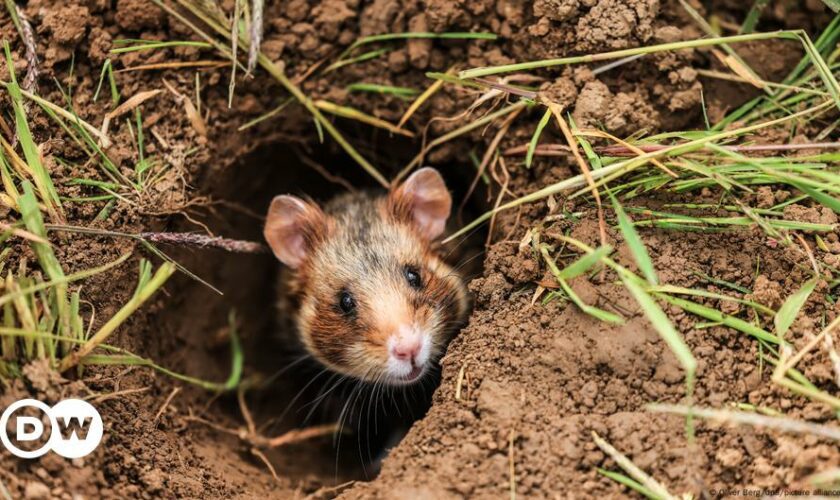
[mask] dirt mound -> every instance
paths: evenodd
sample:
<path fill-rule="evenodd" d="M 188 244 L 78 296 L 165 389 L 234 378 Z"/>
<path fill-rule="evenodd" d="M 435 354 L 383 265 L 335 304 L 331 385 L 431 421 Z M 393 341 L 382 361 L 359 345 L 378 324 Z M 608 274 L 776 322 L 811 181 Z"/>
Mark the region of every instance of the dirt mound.
<path fill-rule="evenodd" d="M 617 466 L 591 439 L 594 431 L 675 492 L 703 493 L 733 487 L 807 487 L 807 475 L 840 466 L 836 442 L 754 428 L 697 423 L 696 440 L 687 441 L 684 418 L 647 412 L 646 404 L 686 402 L 681 366 L 613 273 L 576 277 L 569 285 L 585 302 L 625 317 L 620 328 L 599 322 L 564 300 L 535 301 L 535 288 L 550 275 L 523 239 L 534 225 L 598 245 L 597 209 L 589 201 L 561 199 L 566 219 L 558 219 L 551 204 L 538 203 L 502 213 L 494 221 L 482 274 L 470 283 L 476 310 L 443 359 L 442 381 L 429 410 L 385 460 L 379 477 L 365 483 L 357 449 L 336 450 L 329 436 L 265 453 L 243 441 L 248 422 L 235 395 L 218 396 L 144 367 L 88 367 L 79 381 L 59 378 L 37 365 L 3 387 L 0 406 L 30 394 L 51 403 L 68 396 L 91 398 L 106 422 L 106 439 L 93 455 L 69 462 L 51 455 L 28 462 L 0 450 L 0 482 L 15 498 L 304 497 L 386 498 L 395 495 L 423 498 L 494 498 L 514 492 L 523 497 L 619 497 L 630 491 L 599 473 Z M 38 93 L 53 103 L 71 103 L 82 119 L 98 127 L 112 110 L 108 76 L 95 100 L 106 58 L 112 60 L 121 101 L 151 90 L 161 90 L 140 106 L 147 153 L 171 165 L 152 188 L 124 203 L 66 202 L 68 224 L 120 232 L 208 230 L 232 238 L 259 240 L 264 209 L 272 195 L 285 191 L 325 200 L 349 186 L 372 187 L 374 183 L 328 136 L 321 142 L 308 112 L 296 103 L 252 126 L 248 124 L 290 98 L 263 70 L 236 82 L 232 108 L 228 106 L 230 66 L 212 50 L 191 45 L 113 53 L 126 39 L 197 40 L 194 30 L 151 3 L 139 0 L 32 0 L 20 9 L 34 25 L 40 75 Z M 262 49 L 309 97 L 355 108 L 395 124 L 412 102 L 392 93 L 357 92 L 347 86 L 362 82 L 424 91 L 431 84 L 425 73 L 592 53 L 705 36 L 675 0 L 613 0 L 268 0 Z M 245 354 L 246 382 L 276 381 L 244 397 L 258 428 L 271 436 L 310 423 L 299 408 L 307 402 L 305 377 L 279 374 L 290 362 L 272 333 L 275 261 L 269 256 L 164 248 L 172 257 L 225 295 L 179 274 L 109 341 L 175 371 L 206 380 L 224 380 L 230 369 L 228 314 L 235 309 Z M 653 54 L 612 69 L 595 64 L 536 71 L 534 80 L 512 82 L 543 91 L 569 110 L 578 126 L 598 127 L 619 136 L 703 127 L 761 92 L 753 87 L 701 77 L 694 67 L 722 70 L 725 64 L 704 50 Z M 809 256 L 781 246 L 757 229 L 712 234 L 647 229 L 641 232 L 663 283 L 722 292 L 723 281 L 741 288 L 737 296 L 776 308 L 809 276 Z M 720 324 L 704 324 L 675 306 L 667 312 L 699 362 L 694 404 L 712 407 L 743 403 L 828 425 L 835 418 L 826 407 L 768 384 L 772 372 L 755 340 Z M 455 130 L 465 122 L 439 119 L 466 111 L 480 94 L 445 84 L 407 122 L 413 139 L 392 137 L 353 120 L 335 120 L 351 142 L 389 178 L 412 160 L 424 141 Z M 93 328 L 101 326 L 134 292 L 142 246 L 132 239 L 54 232 L 56 253 L 66 272 L 92 268 L 132 251 L 136 256 L 120 267 L 84 281 L 84 297 L 94 306 Z M 100 177 L 101 171 L 34 105 L 29 120 L 61 196 L 75 199 L 100 193 L 73 180 Z M 474 179 L 470 156 L 482 157 L 498 128 L 476 129 L 429 152 L 424 161 L 439 167 L 462 197 Z M 324 72 L 324 67 L 361 36 L 406 31 L 494 33 L 499 40 L 400 40 L 373 59 Z M 578 173 L 572 157 L 538 157 L 530 169 L 510 161 L 506 188 L 517 197 Z M 803 55 L 795 41 L 767 41 L 738 45 L 738 52 L 765 79 L 779 81 Z M 787 335 L 798 349 L 838 314 L 828 281 L 822 280 Z M 814 1 L 795 6 L 773 1 L 762 19 L 762 29 L 803 28 L 814 34 L 831 19 L 827 9 Z M 138 159 L 135 115 L 121 115 L 110 123 L 108 156 L 120 171 L 132 172 Z M 495 146 L 502 151 L 528 143 L 541 114 L 527 109 Z M 728 30 L 746 16 L 743 2 L 714 1 L 700 11 Z M 784 207 L 786 220 L 836 224 L 835 213 L 801 202 Z M 16 75 L 25 75 L 29 63 L 10 15 L 0 13 L 0 33 L 11 42 Z M 830 359 L 817 353 L 806 358 L 804 376 L 823 389 L 834 382 Z M 649 209 L 667 202 L 717 203 L 719 193 L 706 189 L 700 197 L 636 199 L 631 204 Z M 611 219 L 607 234 L 618 262 L 634 270 L 634 259 Z M 816 259 L 840 268 L 840 244 L 836 230 L 827 234 Z M 766 208 L 790 198 L 790 193 L 762 188 L 742 200 Z M 467 206 L 487 208 L 498 193 L 492 188 L 473 195 Z M 709 298 L 702 302 L 736 316 L 744 305 Z M 29 246 L 14 244 L 15 259 L 36 260 Z M 544 144 L 563 141 L 549 126 L 541 137 Z M 220 8 L 230 16 L 236 2 L 224 0 Z"/>
<path fill-rule="evenodd" d="M 612 462 L 592 441 L 592 432 L 598 433 L 631 458 L 635 464 L 670 486 L 672 491 L 699 492 L 739 487 L 751 489 L 810 488 L 805 478 L 826 464 L 840 464 L 840 454 L 833 442 L 809 437 L 803 439 L 751 427 L 737 428 L 701 423 L 693 445 L 685 440 L 685 419 L 651 414 L 644 407 L 651 402 L 680 403 L 685 396 L 682 368 L 623 287 L 608 275 L 599 280 L 578 279 L 570 284 L 585 302 L 628 317 L 625 326 L 611 327 L 560 301 L 533 304 L 533 288 L 525 286 L 537 278 L 531 250 L 519 251 L 517 240 L 497 243 L 488 252 L 484 276 L 471 284 L 478 302 L 470 324 L 450 346 L 444 365 L 444 378 L 429 415 L 415 425 L 375 482 L 355 487 L 351 494 L 385 497 L 389 491 L 415 491 L 431 498 L 456 496 L 493 497 L 510 488 L 511 448 L 516 492 L 526 497 L 561 496 L 601 498 L 625 495 L 621 486 L 598 475 L 597 467 L 610 468 Z M 762 234 L 737 234 L 723 239 L 691 234 L 644 233 L 662 281 L 689 288 L 705 281 L 700 276 L 711 276 L 754 288 L 754 296 L 796 288 L 808 275 L 807 257 L 773 247 Z M 671 308 L 666 312 L 683 333 L 700 365 L 694 403 L 713 408 L 741 402 L 765 408 L 779 408 L 787 415 L 829 424 L 834 418 L 827 406 L 792 397 L 787 391 L 774 389 L 767 384 L 772 371 L 757 364 L 758 345 L 745 335 L 722 326 L 703 327 L 679 308 Z M 817 295 L 793 331 L 799 344 L 820 329 L 807 319 L 838 312 L 824 310 Z M 573 228 L 573 235 L 592 245 L 598 245 L 597 219 L 591 214 Z M 619 264 L 633 267 L 632 257 L 618 232 L 610 232 L 608 242 L 616 244 Z M 829 383 L 830 375 L 816 364 L 810 374 L 818 384 Z M 763 262 L 761 274 L 755 277 L 755 262 Z"/>

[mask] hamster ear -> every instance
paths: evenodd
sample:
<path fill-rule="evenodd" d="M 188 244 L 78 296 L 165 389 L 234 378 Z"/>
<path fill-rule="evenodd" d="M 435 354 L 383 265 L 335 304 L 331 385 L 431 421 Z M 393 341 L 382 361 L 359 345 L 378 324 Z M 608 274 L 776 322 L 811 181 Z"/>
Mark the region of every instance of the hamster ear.
<path fill-rule="evenodd" d="M 280 195 L 273 199 L 269 208 L 263 234 L 276 257 L 284 264 L 294 269 L 300 266 L 307 257 L 317 236 L 323 229 L 325 215 L 317 205 L 306 202 L 294 196 L 288 195 Z"/>
<path fill-rule="evenodd" d="M 406 181 L 390 194 L 390 200 L 392 208 L 397 215 L 407 215 L 423 236 L 431 240 L 436 238 L 444 232 L 447 220 L 450 214 L 452 202 L 451 196 L 440 174 L 435 168 L 425 167 L 414 172 Z"/>

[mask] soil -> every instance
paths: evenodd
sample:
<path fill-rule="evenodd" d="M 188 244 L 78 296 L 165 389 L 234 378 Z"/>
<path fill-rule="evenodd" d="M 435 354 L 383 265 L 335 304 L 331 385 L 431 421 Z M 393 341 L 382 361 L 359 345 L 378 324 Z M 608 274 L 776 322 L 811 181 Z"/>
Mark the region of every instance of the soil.
<path fill-rule="evenodd" d="M 606 326 L 564 301 L 534 301 L 536 285 L 549 279 L 542 262 L 521 242 L 530 228 L 541 224 L 545 234 L 566 232 L 591 245 L 599 244 L 597 210 L 589 201 L 559 197 L 552 201 L 579 218 L 556 220 L 554 203 L 536 203 L 497 216 L 478 276 L 469 283 L 475 310 L 442 361 L 442 380 L 429 409 L 385 459 L 378 477 L 360 467 L 359 453 L 349 446 L 337 452 L 329 436 L 274 450 L 262 459 L 237 436 L 218 429 L 246 429 L 235 395 L 217 395 L 142 367 L 88 367 L 81 376 L 54 374 L 43 362 L 27 366 L 22 377 L 1 388 L 0 407 L 27 396 L 53 403 L 67 396 L 92 397 L 106 424 L 106 439 L 90 457 L 69 461 L 50 454 L 30 462 L 0 451 L 0 480 L 14 498 L 254 498 L 390 498 L 496 498 L 514 491 L 524 498 L 596 498 L 629 496 L 631 491 L 597 473 L 618 468 L 591 440 L 595 431 L 675 493 L 707 494 L 725 488 L 805 487 L 808 475 L 840 466 L 837 444 L 808 436 L 698 422 L 695 442 L 686 441 L 684 418 L 646 412 L 649 402 L 684 403 L 685 387 L 679 364 L 611 272 L 576 279 L 570 284 L 584 301 L 628 318 L 623 327 Z M 36 30 L 40 95 L 53 102 L 65 102 L 56 82 L 69 91 L 79 116 L 98 127 L 111 109 L 107 82 L 98 101 L 93 99 L 104 60 L 112 58 L 122 99 L 158 88 L 162 91 L 141 105 L 147 155 L 161 155 L 171 167 L 154 189 L 98 218 L 105 203 L 66 203 L 68 224 L 132 233 L 143 231 L 206 231 L 232 238 L 260 240 L 262 214 L 274 193 L 291 192 L 324 200 L 350 186 L 374 187 L 372 180 L 327 137 L 322 144 L 304 108 L 290 104 L 279 116 L 243 130 L 238 128 L 281 103 L 287 94 L 264 72 L 237 81 L 232 108 L 227 105 L 230 68 L 131 70 L 139 65 L 218 59 L 212 51 L 189 47 L 110 54 L 119 39 L 196 40 L 193 31 L 146 0 L 31 0 L 21 8 Z M 424 73 L 605 51 L 704 36 L 675 0 L 266 0 L 263 50 L 313 99 L 327 99 L 396 123 L 411 103 L 398 97 L 346 91 L 347 84 L 360 81 L 422 89 L 430 84 Z M 244 349 L 247 381 L 274 380 L 270 386 L 248 391 L 245 398 L 258 426 L 272 436 L 311 423 L 299 409 L 307 400 L 304 373 L 278 372 L 291 362 L 273 332 L 276 262 L 269 256 L 167 248 L 166 253 L 225 294 L 178 274 L 109 340 L 179 373 L 209 380 L 225 380 L 230 367 L 228 313 L 235 309 Z M 707 49 L 652 55 L 596 75 L 597 64 L 534 72 L 543 91 L 570 110 L 579 126 L 597 126 L 617 135 L 703 127 L 702 91 L 708 118 L 714 121 L 761 91 L 752 87 L 700 77 L 694 68 L 725 69 Z M 775 242 L 756 229 L 713 234 L 642 230 L 661 282 L 734 294 L 713 281 L 725 280 L 752 291 L 748 298 L 774 308 L 809 278 L 809 256 Z M 694 403 L 714 408 L 744 402 L 826 425 L 836 421 L 829 408 L 775 387 L 755 341 L 725 326 L 706 326 L 676 307 L 664 308 L 699 361 Z M 95 309 L 94 329 L 114 314 L 134 291 L 141 249 L 133 240 L 68 233 L 50 233 L 59 259 L 67 272 L 91 268 L 133 250 L 135 256 L 122 266 L 84 281 L 82 294 Z M 478 95 L 446 84 L 408 121 L 416 139 L 397 139 L 353 121 L 335 121 L 351 142 L 387 176 L 395 175 L 420 149 L 423 132 L 434 138 L 464 123 L 438 119 L 465 111 Z M 500 40 L 411 40 L 378 58 L 329 73 L 315 71 L 361 36 L 402 31 L 477 31 L 498 33 Z M 54 156 L 77 162 L 83 154 L 34 106 L 29 120 L 60 194 L 67 197 L 90 196 L 98 192 L 69 182 L 73 177 L 99 178 L 98 166 L 59 164 Z M 483 155 L 496 131 L 475 131 L 430 152 L 425 162 L 438 167 L 461 197 L 474 179 L 468 154 Z M 578 173 L 572 157 L 538 157 L 531 168 L 508 160 L 509 190 L 518 196 Z M 760 29 L 803 28 L 814 37 L 832 16 L 821 3 L 774 0 L 761 20 Z M 733 47 L 764 79 L 781 80 L 803 54 L 795 42 L 772 41 Z M 827 305 L 828 281 L 821 281 L 787 336 L 799 348 L 840 310 Z M 111 121 L 109 155 L 120 169 L 132 169 L 138 157 L 125 115 Z M 744 18 L 747 1 L 688 2 L 727 29 Z M 798 365 L 814 385 L 835 389 L 829 356 L 815 353 Z M 498 145 L 502 150 L 527 143 L 542 111 L 522 113 Z M 17 76 L 28 71 L 24 48 L 6 10 L 1 11 L 0 34 L 10 42 Z M 836 224 L 829 210 L 798 203 L 786 207 L 786 219 Z M 654 208 L 668 202 L 718 203 L 720 192 L 705 189 L 699 196 L 640 198 L 629 204 Z M 820 262 L 840 267 L 840 234 L 825 235 L 825 249 L 816 249 L 813 235 L 803 234 Z M 790 197 L 789 192 L 764 187 L 741 201 L 765 208 Z M 606 234 L 621 265 L 636 267 L 612 219 Z M 497 189 L 474 194 L 461 221 L 494 202 Z M 706 299 L 707 305 L 747 317 L 737 304 Z M 198 84 L 202 111 L 191 115 L 184 102 L 195 103 Z M 26 245 L 14 246 L 16 258 L 35 259 Z M 310 165 L 314 162 L 330 170 L 329 183 Z M 542 141 L 558 142 L 561 136 L 547 127 Z M 221 1 L 223 12 L 233 12 L 234 0 Z"/>

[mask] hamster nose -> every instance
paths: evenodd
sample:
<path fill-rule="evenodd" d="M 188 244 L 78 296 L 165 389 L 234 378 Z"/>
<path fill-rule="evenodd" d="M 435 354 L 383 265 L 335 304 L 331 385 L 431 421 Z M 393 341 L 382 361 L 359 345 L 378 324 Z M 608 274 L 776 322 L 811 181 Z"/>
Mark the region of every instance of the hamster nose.
<path fill-rule="evenodd" d="M 393 357 L 401 361 L 413 362 L 417 357 L 421 348 L 421 342 L 420 338 L 412 338 L 410 339 L 400 339 L 394 344 L 391 350 Z"/>

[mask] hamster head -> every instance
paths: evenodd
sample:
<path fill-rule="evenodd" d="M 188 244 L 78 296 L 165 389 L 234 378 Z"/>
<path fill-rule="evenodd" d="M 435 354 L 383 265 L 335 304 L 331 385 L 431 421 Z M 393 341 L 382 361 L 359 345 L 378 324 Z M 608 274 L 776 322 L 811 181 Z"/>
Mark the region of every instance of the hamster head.
<path fill-rule="evenodd" d="M 323 208 L 310 201 L 287 195 L 275 196 L 269 209 L 264 235 L 277 258 L 290 269 L 287 290 L 299 336 L 308 353 L 326 367 L 340 374 L 371 382 L 393 385 L 407 385 L 420 380 L 438 360 L 451 336 L 463 320 L 467 311 L 467 294 L 461 276 L 442 259 L 436 240 L 443 234 L 453 202 L 441 176 L 435 169 L 425 167 L 411 175 L 402 185 L 382 196 L 348 195 L 337 198 Z"/>

